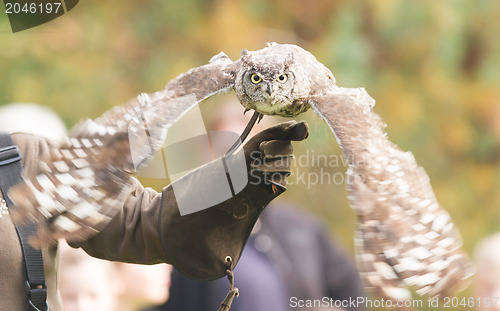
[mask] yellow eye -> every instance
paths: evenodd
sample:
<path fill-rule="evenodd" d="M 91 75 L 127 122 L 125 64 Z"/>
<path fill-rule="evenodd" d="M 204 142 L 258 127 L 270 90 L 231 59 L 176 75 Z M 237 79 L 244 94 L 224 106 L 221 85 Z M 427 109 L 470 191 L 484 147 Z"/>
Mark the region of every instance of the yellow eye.
<path fill-rule="evenodd" d="M 250 79 L 252 83 L 257 84 L 261 82 L 262 80 L 262 78 L 258 75 L 254 73 L 254 74 L 251 75 Z"/>
<path fill-rule="evenodd" d="M 282 83 L 285 83 L 287 80 L 287 75 L 285 74 L 280 74 L 282 75 L 278 76 L 278 81 Z"/>

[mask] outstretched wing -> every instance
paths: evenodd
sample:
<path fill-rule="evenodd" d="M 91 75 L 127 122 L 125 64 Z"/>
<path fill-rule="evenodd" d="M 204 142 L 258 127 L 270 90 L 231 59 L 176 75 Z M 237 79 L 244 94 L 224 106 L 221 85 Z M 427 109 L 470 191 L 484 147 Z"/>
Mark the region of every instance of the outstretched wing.
<path fill-rule="evenodd" d="M 169 82 L 164 89 L 152 94 L 142 94 L 122 106 L 115 107 L 95 120 L 86 120 L 77 125 L 69 138 L 56 148 L 52 148 L 49 155 L 41 161 L 38 172 L 33 176 L 26 176 L 23 182 L 10 190 L 9 195 L 15 205 L 11 213 L 14 222 L 36 221 L 38 225 L 37 237 L 32 237 L 32 244 L 40 246 L 46 245 L 60 238 L 64 238 L 71 242 L 87 239 L 105 226 L 122 207 L 133 186 L 133 182 L 129 174 L 146 165 L 153 155 L 162 146 L 168 128 L 192 108 L 205 99 L 217 93 L 228 91 L 233 87 L 236 73 L 240 65 L 240 61 L 232 62 L 222 53 L 212 58 L 209 64 L 192 69 Z"/>
<path fill-rule="evenodd" d="M 99 138 L 105 133 L 128 132 L 132 146 L 132 161 L 122 168 L 128 171 L 133 172 L 148 161 L 154 152 L 161 146 L 165 139 L 167 129 L 191 109 L 196 106 L 202 101 L 214 95 L 230 91 L 233 87 L 237 72 L 240 66 L 240 60 L 233 62 L 222 52 L 210 60 L 209 64 L 192 69 L 170 81 L 164 89 L 150 94 L 143 93 L 125 104 L 111 109 L 95 120 L 88 119 L 81 122 L 71 131 L 71 136 L 77 138 Z"/>
<path fill-rule="evenodd" d="M 24 176 L 24 181 L 12 188 L 8 194 L 14 204 L 10 213 L 14 223 L 22 223 L 29 220 L 37 223 L 37 235 L 30 237 L 30 243 L 34 246 L 45 246 L 60 238 L 67 238 L 71 242 L 88 238 L 103 228 L 117 212 L 132 189 L 131 179 L 127 173 L 119 168 L 120 164 L 127 161 L 120 156 L 130 154 L 128 140 L 124 133 L 103 134 L 100 138 L 69 138 L 58 146 L 51 146 L 49 151 L 40 162 L 36 176 Z"/>
<path fill-rule="evenodd" d="M 461 238 L 449 215 L 438 203 L 434 195 L 428 176 L 422 167 L 418 166 L 411 152 L 403 152 L 394 144 L 389 141 L 384 130 L 385 125 L 381 119 L 373 110 L 375 102 L 363 89 L 352 89 L 335 87 L 328 95 L 312 97 L 311 106 L 328 124 L 334 133 L 348 163 L 348 186 L 351 204 L 358 217 L 356 237 L 357 256 L 358 264 L 369 286 L 380 296 L 394 301 L 411 298 L 410 288 L 414 289 L 418 294 L 432 296 L 447 295 L 464 286 L 464 282 L 472 273 L 471 264 L 463 251 Z"/>

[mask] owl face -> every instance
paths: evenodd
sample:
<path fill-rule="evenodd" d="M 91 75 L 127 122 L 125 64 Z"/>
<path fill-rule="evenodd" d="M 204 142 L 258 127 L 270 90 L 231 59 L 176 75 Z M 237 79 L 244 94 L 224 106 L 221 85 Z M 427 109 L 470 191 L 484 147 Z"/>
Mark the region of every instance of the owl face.
<path fill-rule="evenodd" d="M 297 98 L 297 94 L 295 90 L 296 77 L 293 71 L 293 58 L 291 54 L 277 53 L 269 53 L 269 57 L 266 57 L 268 53 L 261 53 L 265 50 L 257 51 L 260 53 L 248 52 L 245 49 L 242 53 L 242 65 L 235 82 L 235 91 L 240 101 L 245 108 L 252 109 L 267 115 L 278 115 L 288 117 L 294 116 L 304 111 L 309 107 L 308 103 Z"/>
<path fill-rule="evenodd" d="M 294 74 L 285 68 L 274 69 L 265 67 L 263 68 L 250 68 L 243 73 L 243 86 L 246 99 L 247 108 L 261 110 L 260 112 L 267 114 L 277 114 L 292 103 L 292 96 L 294 81 Z"/>

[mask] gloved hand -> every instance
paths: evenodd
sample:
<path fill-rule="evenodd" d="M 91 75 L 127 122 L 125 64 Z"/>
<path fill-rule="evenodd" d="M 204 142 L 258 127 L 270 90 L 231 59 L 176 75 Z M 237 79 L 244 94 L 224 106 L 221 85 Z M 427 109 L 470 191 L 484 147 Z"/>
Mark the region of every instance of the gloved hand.
<path fill-rule="evenodd" d="M 213 161 L 193 171 L 163 189 L 163 212 L 160 216 L 162 225 L 162 242 L 169 262 L 180 272 L 190 278 L 207 280 L 225 276 L 228 268 L 232 269 L 236 264 L 256 221 L 263 210 L 273 199 L 285 191 L 286 178 L 291 172 L 290 164 L 293 153 L 292 140 L 299 141 L 308 137 L 308 125 L 304 122 L 288 121 L 264 130 L 252 137 L 243 147 L 241 152 L 225 159 L 226 163 L 221 159 Z M 246 162 L 248 178 L 246 184 L 241 185 L 241 181 L 235 180 L 233 172 L 230 168 L 242 154 Z M 234 194 L 214 205 L 206 206 L 208 202 L 214 202 L 228 189 L 214 180 L 221 180 L 221 174 L 227 174 Z M 186 213 L 186 204 L 189 209 L 201 206 L 197 211 Z"/>
<path fill-rule="evenodd" d="M 278 185 L 285 187 L 287 182 L 286 178 L 291 174 L 291 160 L 293 157 L 293 147 L 290 141 L 300 141 L 306 139 L 309 133 L 306 121 L 297 122 L 293 121 L 281 123 L 262 131 L 256 135 L 245 144 L 243 148 L 246 160 L 249 167 L 249 179 L 250 183 L 257 184 L 261 182 L 271 185 Z"/>

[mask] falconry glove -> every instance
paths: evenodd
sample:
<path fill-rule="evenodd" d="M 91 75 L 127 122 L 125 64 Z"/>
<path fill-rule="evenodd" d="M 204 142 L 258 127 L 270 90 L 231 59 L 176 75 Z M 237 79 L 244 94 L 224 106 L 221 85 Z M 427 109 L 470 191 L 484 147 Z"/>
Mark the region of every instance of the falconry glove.
<path fill-rule="evenodd" d="M 298 123 L 292 122 L 286 122 L 262 132 L 258 134 L 250 141 L 245 145 L 244 149 L 247 163 L 250 163 L 250 176 L 253 182 L 258 182 L 261 178 L 264 183 L 270 184 L 274 190 L 279 186 L 286 187 L 286 179 L 291 173 L 291 160 L 293 157 L 293 147 L 288 140 L 271 139 L 274 135 L 280 137 L 281 132 L 288 133 L 289 140 L 301 140 L 307 138 L 308 134 L 307 124 L 303 122 Z"/>
<path fill-rule="evenodd" d="M 162 218 L 166 220 L 163 244 L 169 262 L 175 266 L 177 270 L 189 278 L 207 280 L 218 278 L 223 276 L 236 265 L 243 249 L 256 221 L 263 210 L 272 200 L 285 191 L 286 178 L 290 173 L 290 159 L 293 155 L 292 141 L 299 141 L 308 137 L 307 123 L 303 122 L 289 121 L 269 128 L 257 134 L 244 145 L 241 151 L 225 159 L 226 167 L 232 167 L 236 158 L 244 156 L 247 168 L 248 181 L 241 190 L 222 202 L 195 212 L 184 214 L 186 201 L 191 201 L 192 205 L 203 205 L 218 195 L 218 185 L 214 185 L 213 178 L 217 176 L 222 160 L 220 159 L 211 162 L 184 176 L 164 189 Z M 200 188 L 209 189 L 199 195 L 195 197 L 191 192 Z M 236 180 L 233 185 L 237 191 L 238 185 Z M 227 175 L 232 175 L 231 170 Z"/>

